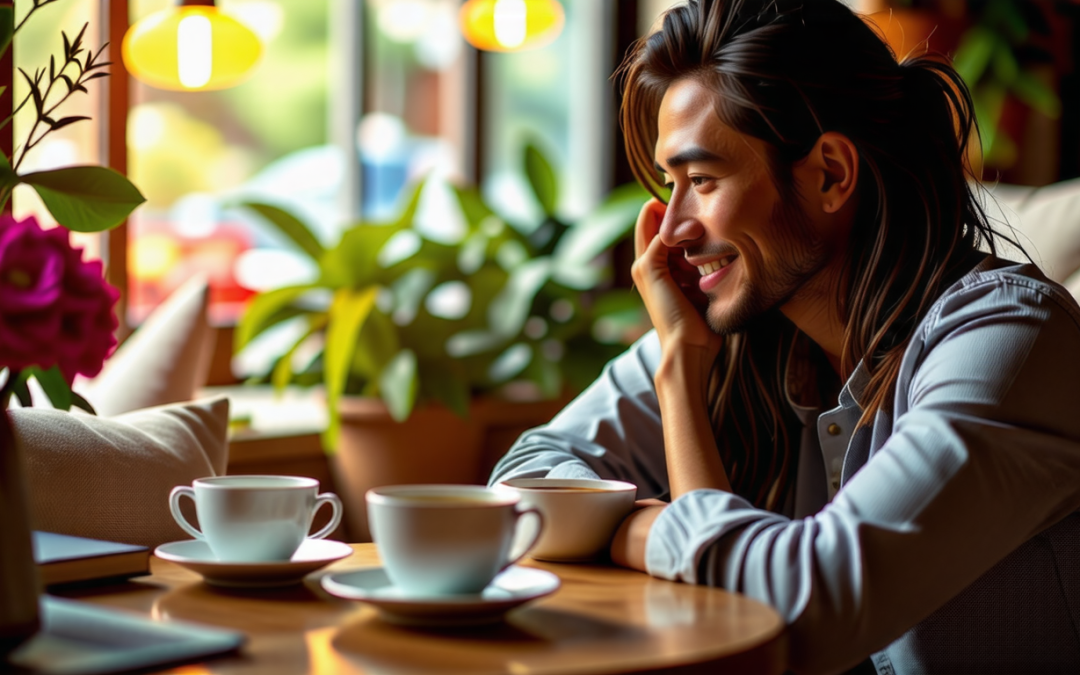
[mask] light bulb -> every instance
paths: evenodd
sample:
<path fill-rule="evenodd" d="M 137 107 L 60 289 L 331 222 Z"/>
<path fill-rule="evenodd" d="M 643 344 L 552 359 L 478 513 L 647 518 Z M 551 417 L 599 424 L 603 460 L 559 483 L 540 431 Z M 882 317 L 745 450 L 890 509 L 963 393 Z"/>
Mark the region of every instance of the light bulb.
<path fill-rule="evenodd" d="M 213 67 L 212 52 L 212 28 L 209 19 L 201 15 L 190 15 L 181 19 L 177 27 L 177 58 L 179 79 L 184 88 L 197 89 L 204 86 L 210 81 Z"/>
<path fill-rule="evenodd" d="M 144 83 L 157 88 L 184 91 L 214 90 L 234 86 L 248 77 L 261 57 L 262 45 L 257 35 L 245 25 L 229 15 L 222 13 L 212 4 L 189 4 L 158 11 L 133 24 L 124 37 L 122 53 L 125 66 L 134 77 Z"/>
<path fill-rule="evenodd" d="M 558 36 L 565 22 L 565 17 L 562 6 L 557 0 L 468 0 L 461 8 L 459 18 L 463 35 L 470 44 L 481 50 L 506 52 L 533 49 L 547 45 Z"/>
<path fill-rule="evenodd" d="M 517 49 L 525 42 L 527 31 L 527 8 L 524 0 L 496 0 L 493 10 L 493 21 L 496 40 L 507 49 Z"/>

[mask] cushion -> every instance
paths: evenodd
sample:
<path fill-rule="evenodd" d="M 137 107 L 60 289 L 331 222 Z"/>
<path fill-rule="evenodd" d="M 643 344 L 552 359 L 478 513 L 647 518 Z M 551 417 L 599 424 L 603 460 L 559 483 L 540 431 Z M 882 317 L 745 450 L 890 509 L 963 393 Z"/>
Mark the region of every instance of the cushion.
<path fill-rule="evenodd" d="M 993 218 L 1006 221 L 1016 230 L 1017 238 L 1034 260 L 1050 278 L 1061 283 L 1077 297 L 1080 292 L 1080 179 L 1073 179 L 1038 188 L 1021 186 L 999 185 L 989 188 L 993 198 L 986 203 L 988 214 Z M 1015 255 L 1005 257 L 1022 260 Z"/>
<path fill-rule="evenodd" d="M 148 546 L 189 538 L 174 522 L 167 503 L 170 490 L 177 485 L 190 485 L 194 479 L 225 473 L 228 456 L 227 437 L 229 402 L 226 396 L 141 410 L 109 419 L 49 409 L 30 408 L 10 410 L 16 440 L 26 460 L 32 525 L 35 529 Z"/>
<path fill-rule="evenodd" d="M 191 278 L 173 292 L 120 347 L 106 363 L 101 373 L 92 380 L 76 384 L 75 389 L 91 403 L 99 415 L 108 417 L 140 409 L 193 399 L 197 389 L 205 384 L 209 370 L 212 345 L 207 313 L 209 302 L 209 286 L 206 276 L 200 275 Z"/>

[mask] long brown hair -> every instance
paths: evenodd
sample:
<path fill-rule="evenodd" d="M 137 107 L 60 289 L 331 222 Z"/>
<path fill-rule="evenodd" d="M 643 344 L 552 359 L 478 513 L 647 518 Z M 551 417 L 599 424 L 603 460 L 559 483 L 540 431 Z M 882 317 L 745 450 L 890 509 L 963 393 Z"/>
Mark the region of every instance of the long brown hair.
<path fill-rule="evenodd" d="M 849 375 L 862 360 L 870 377 L 862 397 L 860 426 L 871 423 L 878 409 L 890 405 L 903 354 L 917 325 L 937 297 L 969 264 L 977 248 L 995 252 L 995 235 L 968 182 L 967 140 L 976 129 L 970 93 L 958 73 L 944 61 L 924 56 L 899 62 L 879 36 L 840 2 L 833 0 L 691 0 L 666 12 L 661 29 L 635 43 L 619 71 L 623 84 L 621 119 L 629 161 L 638 180 L 658 198 L 663 192 L 654 165 L 658 110 L 666 89 L 678 79 L 694 77 L 715 92 L 715 110 L 723 124 L 769 143 L 772 175 L 782 196 L 792 196 L 791 165 L 809 151 L 824 131 L 846 134 L 859 151 L 858 207 L 848 249 L 843 286 L 836 289 L 845 326 L 840 371 Z M 737 335 L 729 336 L 713 371 L 710 403 L 720 451 L 735 491 L 765 509 L 782 506 L 791 488 L 798 438 L 792 438 L 793 418 L 785 399 L 784 370 L 797 329 L 774 309 Z"/>

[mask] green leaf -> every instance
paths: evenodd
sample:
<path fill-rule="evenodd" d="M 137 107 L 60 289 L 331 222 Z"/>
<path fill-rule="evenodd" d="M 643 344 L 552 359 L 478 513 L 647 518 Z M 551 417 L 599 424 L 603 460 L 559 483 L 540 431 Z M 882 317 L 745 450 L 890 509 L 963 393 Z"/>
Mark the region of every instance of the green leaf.
<path fill-rule="evenodd" d="M 533 358 L 533 350 L 530 345 L 523 343 L 517 343 L 509 348 L 493 361 L 488 370 L 488 376 L 494 383 L 502 383 L 521 373 L 530 363 Z"/>
<path fill-rule="evenodd" d="M 962 37 L 953 60 L 954 67 L 970 88 L 974 87 L 988 67 L 998 42 L 997 35 L 991 30 L 983 26 L 977 25 L 967 30 Z"/>
<path fill-rule="evenodd" d="M 1058 95 L 1053 89 L 1032 73 L 1026 71 L 1018 73 L 1012 84 L 1012 90 L 1020 100 L 1032 108 L 1051 118 L 1057 118 L 1061 115 L 1062 109 L 1061 101 Z"/>
<path fill-rule="evenodd" d="M 121 174 L 109 168 L 98 166 L 79 166 L 32 173 L 22 176 L 22 182 L 33 186 L 57 222 L 71 230 L 81 232 L 99 232 L 118 226 L 139 205 L 145 202 L 145 198 L 133 184 Z"/>
<path fill-rule="evenodd" d="M 326 447 L 331 450 L 336 448 L 340 421 L 337 403 L 344 392 L 358 335 L 373 308 L 378 290 L 375 285 L 359 290 L 341 289 L 336 292 L 330 311 L 330 318 L 324 355 L 324 373 L 329 419 L 329 425 L 324 436 Z"/>
<path fill-rule="evenodd" d="M 337 246 L 326 251 L 320 262 L 323 283 L 327 286 L 360 288 L 382 280 L 381 274 L 384 269 L 379 263 L 379 253 L 392 237 L 408 225 L 399 224 L 382 225 L 367 223 L 362 223 L 347 230 L 343 233 Z"/>
<path fill-rule="evenodd" d="M 11 166 L 7 157 L 0 153 L 0 191 L 9 191 L 21 182 L 19 176 L 13 171 Z"/>
<path fill-rule="evenodd" d="M 309 324 L 307 329 L 304 333 L 277 361 L 272 371 L 271 382 L 275 391 L 281 392 L 288 385 L 292 378 L 292 359 L 297 350 L 315 333 L 325 327 L 328 321 L 327 315 L 318 315 L 309 318 Z"/>
<path fill-rule="evenodd" d="M 551 259 L 542 258 L 529 261 L 519 266 L 511 275 L 500 293 L 492 302 L 488 310 L 488 318 L 492 331 L 505 337 L 513 337 L 519 334 L 530 311 L 536 295 L 544 284 L 550 279 L 552 268 Z"/>
<path fill-rule="evenodd" d="M 72 402 L 72 393 L 70 387 L 56 365 L 47 370 L 35 367 L 31 369 L 32 375 L 38 382 L 49 398 L 54 408 L 66 411 L 70 409 Z"/>
<path fill-rule="evenodd" d="M 639 212 L 650 195 L 636 183 L 615 189 L 603 204 L 573 225 L 560 240 L 553 253 L 554 264 L 553 275 L 556 280 L 574 288 L 584 289 L 573 280 L 581 278 L 582 270 L 588 267 L 599 255 L 608 250 L 632 232 Z"/>
<path fill-rule="evenodd" d="M 382 371 L 379 380 L 380 391 L 392 417 L 399 422 L 405 421 L 409 416 L 415 404 L 418 386 L 417 373 L 417 360 L 415 355 L 410 349 L 403 349 L 395 355 Z"/>
<path fill-rule="evenodd" d="M 536 146 L 530 143 L 526 145 L 524 155 L 524 170 L 532 190 L 544 212 L 548 216 L 554 216 L 558 198 L 558 184 L 554 170 L 547 159 Z"/>
<path fill-rule="evenodd" d="M 388 362 L 400 351 L 401 345 L 396 328 L 392 320 L 380 311 L 372 311 L 357 338 L 352 363 L 351 372 L 369 381 L 375 380 Z"/>
<path fill-rule="evenodd" d="M 1006 43 L 999 41 L 993 52 L 992 60 L 994 77 L 998 83 L 1007 87 L 1011 85 L 1016 79 L 1020 70 L 1019 65 L 1011 47 Z"/>
<path fill-rule="evenodd" d="M 90 403 L 83 397 L 75 391 L 71 391 L 71 403 L 72 407 L 77 407 L 92 415 L 97 415 L 96 411 Z"/>
<path fill-rule="evenodd" d="M 237 327 L 234 337 L 234 352 L 238 352 L 246 346 L 257 336 L 276 323 L 275 318 L 279 317 L 281 311 L 304 294 L 318 287 L 310 284 L 286 287 L 261 293 L 253 298 L 249 304 Z"/>
<path fill-rule="evenodd" d="M 461 418 L 468 418 L 471 396 L 466 369 L 458 361 L 422 361 L 419 365 L 419 371 L 423 373 L 420 383 L 421 391 L 430 399 L 440 402 Z"/>
<path fill-rule="evenodd" d="M 310 229 L 294 215 L 276 206 L 264 203 L 254 202 L 244 202 L 239 205 L 255 212 L 272 225 L 302 251 L 308 254 L 314 261 L 318 262 L 325 252 L 323 245 Z"/>
<path fill-rule="evenodd" d="M 30 374 L 30 369 L 20 371 L 18 378 L 12 387 L 12 391 L 22 406 L 26 408 L 33 407 L 33 399 L 27 384 Z M 4 402 L 0 401 L 1 406 Z"/>
<path fill-rule="evenodd" d="M 14 32 L 14 9 L 11 5 L 0 7 L 0 55 L 5 54 L 11 44 Z"/>

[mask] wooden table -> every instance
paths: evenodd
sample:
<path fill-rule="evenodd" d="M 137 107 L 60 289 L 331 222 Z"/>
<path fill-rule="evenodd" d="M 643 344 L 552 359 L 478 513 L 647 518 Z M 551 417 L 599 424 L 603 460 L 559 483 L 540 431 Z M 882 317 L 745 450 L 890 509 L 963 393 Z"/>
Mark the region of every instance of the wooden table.
<path fill-rule="evenodd" d="M 371 606 L 330 596 L 318 585 L 319 572 L 308 577 L 303 586 L 273 590 L 244 591 L 220 589 L 206 585 L 197 575 L 174 564 L 153 557 L 152 574 L 118 586 L 64 592 L 65 597 L 147 613 L 156 618 L 186 620 L 243 631 L 249 638 L 241 653 L 167 671 L 185 675 L 237 673 L 335 675 L 417 675 L 422 673 L 505 674 L 710 673 L 782 673 L 786 665 L 786 639 L 781 618 L 767 605 L 721 590 L 658 580 L 647 575 L 605 565 L 570 565 L 528 561 L 524 564 L 555 572 L 563 582 L 557 593 L 511 612 L 503 623 L 484 627 L 445 629 L 399 627 L 382 621 Z M 374 544 L 356 544 L 356 554 L 326 569 L 336 571 L 379 565 Z"/>

